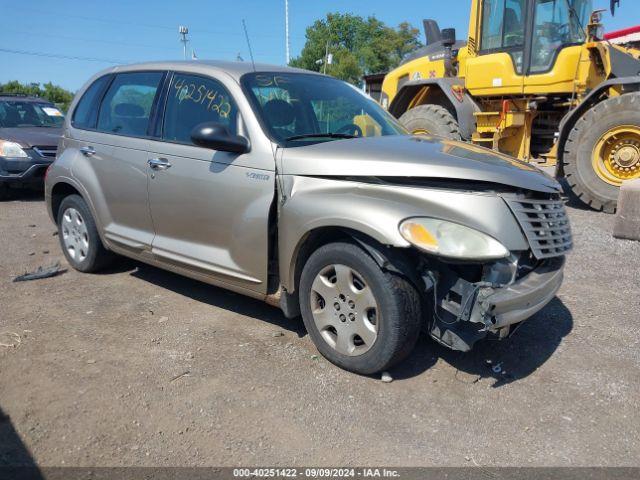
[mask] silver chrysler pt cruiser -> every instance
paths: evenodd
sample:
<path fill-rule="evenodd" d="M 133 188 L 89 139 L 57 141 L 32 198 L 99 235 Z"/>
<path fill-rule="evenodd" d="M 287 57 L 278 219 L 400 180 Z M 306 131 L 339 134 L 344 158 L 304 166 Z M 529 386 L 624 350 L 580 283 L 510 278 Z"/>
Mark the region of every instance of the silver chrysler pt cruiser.
<path fill-rule="evenodd" d="M 354 373 L 371 374 L 388 368 L 408 356 L 422 331 L 453 350 L 467 351 L 487 336 L 506 338 L 515 326 L 543 308 L 554 297 L 562 282 L 565 256 L 572 247 L 571 231 L 557 182 L 531 166 L 483 148 L 428 136 L 411 136 L 377 104 L 347 83 L 305 71 L 274 66 L 202 61 L 150 63 L 109 69 L 94 76 L 79 92 L 69 111 L 56 159 L 46 177 L 46 197 L 50 216 L 59 228 L 61 246 L 69 263 L 80 272 L 94 272 L 108 265 L 116 253 L 278 305 L 288 318 L 301 317 L 318 350 L 331 362 Z"/>

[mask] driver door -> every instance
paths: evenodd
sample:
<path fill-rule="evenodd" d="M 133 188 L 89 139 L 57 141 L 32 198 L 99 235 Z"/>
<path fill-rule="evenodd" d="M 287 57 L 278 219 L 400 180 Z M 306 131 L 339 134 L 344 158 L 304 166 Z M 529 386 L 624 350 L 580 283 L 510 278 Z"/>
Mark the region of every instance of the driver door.
<path fill-rule="evenodd" d="M 149 202 L 155 233 L 152 245 L 152 252 L 157 261 L 203 280 L 227 284 L 262 293 L 267 291 L 269 216 L 275 189 L 275 171 L 259 170 L 263 163 L 256 153 L 236 154 L 195 146 L 191 140 L 191 132 L 195 126 L 205 122 L 214 122 L 225 126 L 233 134 L 240 133 L 241 118 L 236 102 L 222 82 L 214 78 L 177 72 L 173 76 L 167 92 L 162 127 L 157 139 L 151 142 L 148 154 Z"/>
<path fill-rule="evenodd" d="M 472 95 L 482 96 L 487 95 L 507 95 L 522 94 L 524 85 L 526 24 L 527 0 L 485 0 L 482 4 L 481 19 L 480 48 L 478 56 L 469 58 L 466 62 L 466 70 L 465 75 L 466 87 Z"/>
<path fill-rule="evenodd" d="M 584 30 L 581 26 L 591 13 L 591 1 L 574 1 L 575 15 L 570 12 L 568 2 L 564 1 L 538 0 L 533 0 L 533 32 L 528 72 L 524 80 L 524 94 L 533 94 L 567 93 L 573 90 L 585 38 Z M 580 17 L 579 21 L 576 16 Z"/>

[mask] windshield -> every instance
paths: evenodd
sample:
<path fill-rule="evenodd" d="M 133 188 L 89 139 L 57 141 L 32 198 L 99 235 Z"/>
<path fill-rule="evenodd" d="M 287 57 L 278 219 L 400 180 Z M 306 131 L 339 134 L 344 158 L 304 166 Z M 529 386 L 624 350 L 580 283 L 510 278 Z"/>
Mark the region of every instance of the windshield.
<path fill-rule="evenodd" d="M 242 83 L 245 90 L 251 100 L 263 126 L 270 137 L 280 145 L 298 146 L 346 138 L 395 135 L 407 134 L 400 124 L 371 99 L 347 83 L 328 77 L 313 74 L 278 72 L 280 73 L 254 73 L 243 76 Z"/>
<path fill-rule="evenodd" d="M 58 127 L 62 125 L 64 121 L 64 116 L 61 111 L 51 104 L 45 103 L 27 102 L 18 100 L 0 100 L 0 128 L 37 127 Z"/>

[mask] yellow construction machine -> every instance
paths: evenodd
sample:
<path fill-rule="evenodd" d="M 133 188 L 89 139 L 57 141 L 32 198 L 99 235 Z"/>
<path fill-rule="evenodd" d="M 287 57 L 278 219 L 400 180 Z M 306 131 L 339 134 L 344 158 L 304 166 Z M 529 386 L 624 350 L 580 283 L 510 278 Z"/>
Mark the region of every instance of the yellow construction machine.
<path fill-rule="evenodd" d="M 555 168 L 557 177 L 565 177 L 575 195 L 594 209 L 615 213 L 620 186 L 625 182 L 640 178 L 640 51 L 623 48 L 603 40 L 602 10 L 593 11 L 593 0 L 472 0 L 469 33 L 466 41 L 457 41 L 454 29 L 440 29 L 434 20 L 424 20 L 427 44 L 404 60 L 403 64 L 386 76 L 382 86 L 381 103 L 413 133 L 429 133 L 468 141 L 503 152 L 524 161 Z M 612 15 L 620 0 L 611 0 Z"/>

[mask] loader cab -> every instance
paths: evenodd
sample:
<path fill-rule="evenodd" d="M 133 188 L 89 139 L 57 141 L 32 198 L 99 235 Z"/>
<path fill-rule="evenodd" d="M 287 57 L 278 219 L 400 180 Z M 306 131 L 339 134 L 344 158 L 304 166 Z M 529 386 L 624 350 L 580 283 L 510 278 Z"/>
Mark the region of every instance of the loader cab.
<path fill-rule="evenodd" d="M 464 73 L 467 88 L 473 95 L 490 96 L 560 92 L 571 91 L 580 59 L 583 44 L 586 40 L 586 26 L 593 7 L 592 0 L 473 0 L 469 34 L 469 55 Z"/>

